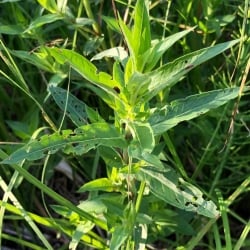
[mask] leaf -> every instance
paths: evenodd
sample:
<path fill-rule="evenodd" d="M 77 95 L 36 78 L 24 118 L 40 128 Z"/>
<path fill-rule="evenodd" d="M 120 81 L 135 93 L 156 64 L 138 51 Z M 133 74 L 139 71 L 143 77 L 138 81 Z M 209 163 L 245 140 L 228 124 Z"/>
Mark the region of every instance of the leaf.
<path fill-rule="evenodd" d="M 239 88 L 235 87 L 236 88 L 230 88 L 218 90 L 215 90 L 200 94 L 190 96 L 183 99 L 176 100 L 165 106 L 159 110 L 155 109 L 152 110 L 152 114 L 149 120 L 155 135 L 161 134 L 166 131 L 175 126 L 180 122 L 190 120 L 203 114 L 226 103 L 230 100 L 235 98 L 238 96 Z"/>
<path fill-rule="evenodd" d="M 219 214 L 216 205 L 211 201 L 206 201 L 203 197 L 202 192 L 197 188 L 191 184 L 186 182 L 181 178 L 171 169 L 164 170 L 160 171 L 155 168 L 145 167 L 141 168 L 137 174 L 138 179 L 142 181 L 146 181 L 147 185 L 149 186 L 150 190 L 155 196 L 169 204 L 184 210 L 197 213 L 210 218 L 216 218 Z"/>
<path fill-rule="evenodd" d="M 130 125 L 133 130 L 133 141 L 134 139 L 135 143 L 138 143 L 138 147 L 143 151 L 145 151 L 151 153 L 154 148 L 155 144 L 155 142 L 152 128 L 151 127 L 148 123 L 144 123 L 135 121 L 128 124 Z"/>
<path fill-rule="evenodd" d="M 106 90 L 107 89 L 111 89 L 115 87 L 116 86 L 120 87 L 119 83 L 113 80 L 111 75 L 107 73 L 103 72 L 99 72 L 95 65 L 93 64 L 87 59 L 81 55 L 73 51 L 67 49 L 51 48 L 47 48 L 50 53 L 55 59 L 58 63 L 63 64 L 67 63 L 88 81 L 95 84 L 100 87 Z"/>
<path fill-rule="evenodd" d="M 57 11 L 57 5 L 55 1 L 56 0 L 37 0 L 37 1 L 41 6 L 47 10 L 52 13 L 56 13 Z"/>
<path fill-rule="evenodd" d="M 49 135 L 45 135 L 40 138 L 36 140 L 32 140 L 23 147 L 19 149 L 9 156 L 9 157 L 0 163 L 5 164 L 9 164 L 18 163 L 25 159 L 30 161 L 40 159 L 44 157 L 48 153 L 52 154 L 58 151 L 65 149 L 69 153 L 82 154 L 97 146 L 101 145 L 111 147 L 118 147 L 122 148 L 126 147 L 126 142 L 116 129 L 116 128 L 106 123 L 95 123 L 93 124 L 89 124 L 78 128 L 73 131 L 71 130 L 65 130 Z"/>
<path fill-rule="evenodd" d="M 48 56 L 47 53 L 40 52 L 38 53 L 19 50 L 13 50 L 9 52 L 19 58 L 20 58 L 25 61 L 32 64 L 41 69 L 52 73 L 56 73 L 58 71 L 50 61 Z"/>
<path fill-rule="evenodd" d="M 112 17 L 102 15 L 102 19 L 110 29 L 119 33 L 121 33 L 121 30 L 118 23 L 116 19 Z"/>
<path fill-rule="evenodd" d="M 143 72 L 147 72 L 154 68 L 154 67 L 160 59 L 165 52 L 176 42 L 189 33 L 195 29 L 193 28 L 192 28 L 177 33 L 165 38 L 166 39 L 161 40 L 155 44 L 148 50 L 142 55 L 140 60 L 144 62 L 144 65 Z"/>
<path fill-rule="evenodd" d="M 150 80 L 147 89 L 141 97 L 144 101 L 148 101 L 156 95 L 162 90 L 167 87 L 170 88 L 175 84 L 185 75 L 192 69 L 230 48 L 239 42 L 239 39 L 219 44 L 212 47 L 205 48 L 188 54 L 181 57 L 172 62 L 166 64 L 158 69 L 151 72 L 145 74 Z"/>
<path fill-rule="evenodd" d="M 124 111 L 126 106 L 123 100 L 115 90 L 116 88 L 121 89 L 121 84 L 113 79 L 112 76 L 107 73 L 103 72 L 99 72 L 95 66 L 89 60 L 77 53 L 73 51 L 65 49 L 51 48 L 47 48 L 50 53 L 55 59 L 58 63 L 63 64 L 67 63 L 75 70 L 86 79 L 90 82 L 97 86 L 100 90 L 93 88 L 91 89 L 95 89 L 98 95 L 97 91 L 101 92 L 106 91 L 105 97 L 106 95 L 105 102 L 114 109 L 119 109 L 120 106 Z M 101 93 L 100 96 L 103 100 Z"/>
<path fill-rule="evenodd" d="M 24 28 L 20 25 L 0 25 L 0 34 L 16 35 L 20 35 L 24 30 Z"/>
<path fill-rule="evenodd" d="M 95 60 L 99 60 L 105 57 L 110 57 L 115 59 L 116 60 L 121 62 L 125 60 L 128 56 L 128 54 L 126 50 L 122 47 L 113 47 L 115 48 L 108 49 L 101 52 L 97 54 L 93 57 L 92 57 L 91 61 Z"/>
<path fill-rule="evenodd" d="M 64 18 L 62 15 L 56 14 L 46 14 L 48 15 L 44 15 L 37 18 L 33 21 L 30 24 L 28 28 L 28 29 L 25 30 L 25 32 L 29 32 L 31 30 L 42 26 L 46 24 L 54 22 L 60 20 Z"/>
<path fill-rule="evenodd" d="M 142 54 L 150 48 L 151 42 L 150 24 L 149 19 L 148 11 L 145 4 L 145 0 L 138 0 L 135 7 L 134 20 L 134 26 L 132 31 L 133 43 L 133 53 L 135 54 L 136 60 L 138 56 Z M 137 65 L 138 68 L 140 68 L 140 65 Z"/>
<path fill-rule="evenodd" d="M 101 191 L 112 192 L 116 192 L 118 191 L 120 186 L 121 186 L 121 183 L 117 183 L 110 179 L 106 178 L 98 178 L 100 179 L 96 179 L 85 184 L 78 190 L 78 192 L 95 191 Z"/>
<path fill-rule="evenodd" d="M 66 107 L 66 113 L 75 125 L 79 127 L 80 126 L 88 124 L 87 119 L 88 119 L 86 111 L 86 106 L 88 106 L 73 95 L 69 93 L 65 90 L 59 87 L 53 86 L 54 85 L 49 85 L 48 89 L 55 101 L 62 111 L 64 111 Z"/>

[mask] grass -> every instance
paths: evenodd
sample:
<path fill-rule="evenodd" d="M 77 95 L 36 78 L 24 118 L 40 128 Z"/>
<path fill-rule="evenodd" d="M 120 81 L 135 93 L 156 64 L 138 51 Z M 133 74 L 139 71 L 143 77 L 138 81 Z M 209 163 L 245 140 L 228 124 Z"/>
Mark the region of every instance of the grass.
<path fill-rule="evenodd" d="M 144 7 L 144 1 L 53 1 L 45 1 L 27 1 L 23 3 L 8 1 L 1 3 L 0 16 L 0 75 L 2 83 L 0 87 L 0 157 L 2 161 L 0 167 L 0 248 L 21 249 L 224 249 L 246 249 L 250 248 L 249 233 L 249 184 L 250 180 L 249 161 L 249 112 L 248 91 L 250 62 L 249 55 L 249 1 L 166 1 L 152 1 Z M 169 36 L 169 48 L 162 53 L 153 45 Z"/>

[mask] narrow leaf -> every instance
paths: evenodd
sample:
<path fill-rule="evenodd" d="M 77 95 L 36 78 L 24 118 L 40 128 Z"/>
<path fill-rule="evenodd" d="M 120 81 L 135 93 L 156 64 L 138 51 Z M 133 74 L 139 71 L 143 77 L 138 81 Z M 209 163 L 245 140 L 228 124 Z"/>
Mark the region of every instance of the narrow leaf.
<path fill-rule="evenodd" d="M 212 58 L 230 48 L 239 42 L 239 39 L 219 44 L 212 47 L 205 48 L 191 53 L 179 58 L 172 62 L 166 64 L 158 69 L 146 74 L 146 75 L 150 80 L 147 90 L 142 97 L 146 102 L 152 98 L 156 95 L 162 90 L 167 87 L 170 87 L 177 83 L 179 80 L 191 70 L 206 61 Z"/>
<path fill-rule="evenodd" d="M 150 25 L 148 11 L 145 4 L 145 0 L 138 0 L 136 4 L 134 16 L 134 25 L 132 33 L 133 41 L 133 50 L 136 57 L 136 58 L 150 48 L 151 42 Z"/>
<path fill-rule="evenodd" d="M 52 13 L 56 13 L 57 11 L 57 5 L 55 1 L 56 0 L 37 0 L 40 5 L 44 8 Z"/>
<path fill-rule="evenodd" d="M 175 126 L 180 122 L 190 120 L 203 114 L 226 103 L 230 100 L 235 98 L 238 96 L 239 88 L 235 87 L 236 88 L 230 88 L 218 90 L 211 91 L 204 93 L 190 96 L 183 99 L 176 100 L 165 106 L 159 110 L 155 109 L 152 110 L 152 114 L 149 121 L 153 129 L 155 135 L 160 134 L 166 131 Z"/>
<path fill-rule="evenodd" d="M 139 179 L 145 181 L 149 187 L 151 192 L 157 197 L 162 200 L 174 206 L 187 211 L 194 212 L 212 218 L 216 218 L 219 214 L 216 205 L 211 201 L 206 201 L 203 197 L 202 192 L 196 187 L 191 184 L 186 182 L 181 178 L 172 169 L 164 170 L 160 171 L 154 168 L 145 167 L 140 169 L 139 173 L 137 175 Z"/>
<path fill-rule="evenodd" d="M 75 124 L 75 125 L 79 127 L 80 126 L 88 124 L 87 119 L 88 119 L 86 111 L 86 106 L 88 106 L 73 95 L 69 93 L 65 90 L 59 87 L 53 86 L 54 85 L 49 85 L 48 89 L 53 97 L 55 101 L 63 112 L 66 108 L 66 113 Z"/>
<path fill-rule="evenodd" d="M 81 154 L 86 152 L 92 148 L 101 145 L 112 147 L 120 147 L 122 148 L 126 146 L 126 143 L 124 139 L 114 127 L 106 123 L 96 123 L 83 126 L 76 129 L 74 131 L 70 130 L 64 130 L 59 133 L 57 132 L 53 134 L 49 135 L 45 135 L 40 138 L 36 140 L 32 140 L 23 147 L 11 154 L 8 158 L 1 162 L 3 164 L 9 164 L 18 163 L 25 159 L 30 161 L 39 159 L 44 158 L 46 154 L 50 153 L 51 154 L 56 152 L 59 150 L 65 149 L 69 153 Z"/>
<path fill-rule="evenodd" d="M 54 22 L 60 20 L 64 18 L 62 15 L 56 14 L 46 14 L 48 15 L 44 15 L 37 18 L 33 21 L 30 24 L 28 28 L 28 29 L 25 30 L 25 32 L 29 32 L 31 30 L 42 26 L 46 24 Z"/>
<path fill-rule="evenodd" d="M 144 72 L 147 72 L 154 68 L 154 67 L 158 62 L 164 53 L 176 42 L 189 33 L 194 30 L 194 28 L 190 28 L 192 29 L 185 30 L 177 33 L 165 38 L 166 39 L 161 40 L 155 44 L 148 50 L 142 55 L 140 60 L 144 62 Z"/>

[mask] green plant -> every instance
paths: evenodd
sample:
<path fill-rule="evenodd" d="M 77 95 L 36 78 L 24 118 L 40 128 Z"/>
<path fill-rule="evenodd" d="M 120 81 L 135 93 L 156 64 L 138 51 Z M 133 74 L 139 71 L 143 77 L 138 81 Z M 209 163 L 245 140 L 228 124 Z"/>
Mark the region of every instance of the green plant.
<path fill-rule="evenodd" d="M 72 237 L 70 246 L 73 250 L 81 241 L 96 248 L 127 249 L 145 249 L 151 226 L 155 231 L 163 224 L 169 224 L 169 230 L 181 230 L 182 226 L 189 227 L 188 222 L 198 214 L 208 217 L 213 223 L 220 214 L 213 201 L 205 198 L 206 194 L 196 187 L 189 178 L 183 165 L 178 163 L 176 169 L 171 168 L 162 154 L 162 146 L 165 141 L 171 149 L 171 142 L 168 136 L 167 131 L 183 121 L 188 121 L 224 104 L 238 96 L 239 91 L 238 87 L 213 90 L 164 103 L 155 101 L 166 93 L 190 71 L 201 64 L 237 44 L 239 40 L 230 41 L 187 54 L 161 66 L 160 61 L 164 53 L 176 42 L 194 30 L 186 30 L 168 37 L 152 45 L 148 11 L 144 0 L 138 0 L 134 10 L 134 23 L 131 29 L 124 23 L 120 17 L 116 24 L 125 40 L 128 52 L 121 47 L 117 47 L 103 51 L 91 59 L 98 60 L 106 56 L 114 58 L 111 74 L 99 71 L 93 63 L 78 53 L 72 50 L 61 48 L 42 47 L 39 52 L 34 51 L 30 54 L 12 51 L 14 55 L 24 58 L 59 77 L 58 84 L 67 77 L 70 79 L 73 74 L 79 80 L 79 75 L 86 80 L 81 85 L 96 94 L 112 111 L 112 116 L 105 119 L 94 109 L 57 85 L 50 84 L 48 88 L 49 93 L 63 112 L 64 116 L 68 116 L 75 125 L 76 129 L 58 129 L 49 119 L 49 123 L 53 131 L 38 138 L 33 138 L 22 147 L 4 159 L 1 163 L 10 165 L 17 171 L 45 193 L 55 199 L 61 205 L 53 206 L 54 210 L 68 220 L 73 228 L 69 228 L 59 221 L 60 229 Z M 33 161 L 48 157 L 60 150 L 65 153 L 80 156 L 94 150 L 103 159 L 102 168 L 106 170 L 106 176 L 92 180 L 81 187 L 79 192 L 89 192 L 88 199 L 75 206 L 61 197 L 29 174 L 25 169 L 16 164 L 23 164 L 24 160 Z M 108 233 L 107 239 L 103 240 L 93 230 L 95 225 Z M 56 6 L 46 6 L 53 13 Z M 25 84 L 21 89 L 27 93 Z M 162 213 L 153 214 L 162 209 Z M 39 108 L 45 114 L 43 109 L 38 104 Z M 4 51 L 8 54 L 8 50 L 4 47 Z"/>

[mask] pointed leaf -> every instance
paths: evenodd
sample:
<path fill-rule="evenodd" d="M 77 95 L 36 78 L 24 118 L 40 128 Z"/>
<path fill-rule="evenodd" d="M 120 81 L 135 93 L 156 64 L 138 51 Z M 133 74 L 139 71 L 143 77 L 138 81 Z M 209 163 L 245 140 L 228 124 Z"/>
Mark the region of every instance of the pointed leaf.
<path fill-rule="evenodd" d="M 40 159 L 44 157 L 48 153 L 52 154 L 60 150 L 65 149 L 71 153 L 81 154 L 99 145 L 124 148 L 127 145 L 124 139 L 114 127 L 106 123 L 94 123 L 96 124 L 91 124 L 80 127 L 74 130 L 64 130 L 59 133 L 57 132 L 53 134 L 49 135 L 45 135 L 40 138 L 36 140 L 32 140 L 23 147 L 11 154 L 8 158 L 1 162 L 3 164 L 9 164 L 18 163 L 25 159 L 30 161 Z"/>
<path fill-rule="evenodd" d="M 44 15 L 40 16 L 30 23 L 29 27 L 25 31 L 25 32 L 29 32 L 31 30 L 42 26 L 46 24 L 54 22 L 60 20 L 64 18 L 62 15 L 56 14 L 46 14 L 48 15 Z"/>
<path fill-rule="evenodd" d="M 146 75 L 150 80 L 147 90 L 142 97 L 146 102 L 152 98 L 156 95 L 162 90 L 167 87 L 171 87 L 175 84 L 186 74 L 192 69 L 230 48 L 239 42 L 239 39 L 231 41 L 219 44 L 212 47 L 205 48 L 191 53 L 179 58 L 172 62 L 166 64 L 158 69 L 146 74 Z"/>
<path fill-rule="evenodd" d="M 44 8 L 46 9 L 52 13 L 56 13 L 57 11 L 57 5 L 55 1 L 56 0 L 37 0 L 40 5 Z"/>
<path fill-rule="evenodd" d="M 65 90 L 59 87 L 53 86 L 54 85 L 49 85 L 48 89 L 53 97 L 55 101 L 62 111 L 64 111 L 66 107 L 66 113 L 75 125 L 79 127 L 88 123 L 87 120 L 88 119 L 86 111 L 86 106 L 88 106 L 73 95 L 69 93 Z"/>
<path fill-rule="evenodd" d="M 142 55 L 140 60 L 144 62 L 144 72 L 147 72 L 154 68 L 154 67 L 158 62 L 164 53 L 176 42 L 189 33 L 194 30 L 194 28 L 190 28 L 192 29 L 185 30 L 177 33 L 165 38 L 166 39 L 161 40 L 155 44 L 148 50 Z"/>
<path fill-rule="evenodd" d="M 183 99 L 176 100 L 165 106 L 159 110 L 152 110 L 153 113 L 149 120 L 152 127 L 155 135 L 160 134 L 166 131 L 175 126 L 180 122 L 190 120 L 224 104 L 230 100 L 235 98 L 238 96 L 239 88 L 237 87 L 235 88 L 230 88 L 218 90 L 211 91 L 204 93 L 190 96 Z"/>
<path fill-rule="evenodd" d="M 107 178 L 98 178 L 100 179 L 96 179 L 85 184 L 78 190 L 78 192 L 95 191 L 102 191 L 111 192 L 115 192 L 119 190 L 119 186 L 121 186 L 121 183 L 116 183 L 112 180 Z"/>
<path fill-rule="evenodd" d="M 139 173 L 137 175 L 139 179 L 145 181 L 149 187 L 151 192 L 157 197 L 162 200 L 172 205 L 184 210 L 197 213 L 211 218 L 216 218 L 219 214 L 216 205 L 211 201 L 206 201 L 203 197 L 202 192 L 197 188 L 191 184 L 186 182 L 181 178 L 177 174 L 177 173 L 170 169 L 164 171 L 160 171 L 154 168 L 145 167 L 140 169 Z"/>
<path fill-rule="evenodd" d="M 149 19 L 148 11 L 145 4 L 145 0 L 138 0 L 135 7 L 134 21 L 134 25 L 132 33 L 133 41 L 133 50 L 136 57 L 136 58 L 150 48 L 151 42 L 150 24 Z"/>
<path fill-rule="evenodd" d="M 105 89 L 106 88 L 112 89 L 116 86 L 120 87 L 118 82 L 114 81 L 112 78 L 112 76 L 107 73 L 103 72 L 99 72 L 95 65 L 93 64 L 87 59 L 81 55 L 71 50 L 66 49 L 52 48 L 47 48 L 51 54 L 55 59 L 58 63 L 63 64 L 67 63 L 81 75 L 86 79 L 91 82 Z"/>

